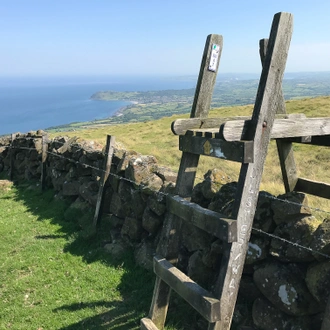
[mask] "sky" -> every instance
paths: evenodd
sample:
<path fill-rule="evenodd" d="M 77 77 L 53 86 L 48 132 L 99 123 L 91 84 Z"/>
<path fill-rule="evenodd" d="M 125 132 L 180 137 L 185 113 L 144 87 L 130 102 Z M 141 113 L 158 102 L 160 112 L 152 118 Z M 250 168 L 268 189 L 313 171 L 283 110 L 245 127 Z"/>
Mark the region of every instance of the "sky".
<path fill-rule="evenodd" d="M 292 13 L 294 18 L 294 30 L 286 68 L 286 72 L 330 71 L 330 1 L 326 0 L 216 0 L 190 1 L 182 0 L 52 0 L 0 0 L 0 76 L 102 75 L 146 76 L 151 75 L 197 75 L 206 38 L 211 33 L 223 35 L 224 42 L 219 71 L 226 73 L 259 73 L 261 69 L 258 46 L 260 38 L 269 38 L 270 28 L 274 14 L 281 11 Z"/>

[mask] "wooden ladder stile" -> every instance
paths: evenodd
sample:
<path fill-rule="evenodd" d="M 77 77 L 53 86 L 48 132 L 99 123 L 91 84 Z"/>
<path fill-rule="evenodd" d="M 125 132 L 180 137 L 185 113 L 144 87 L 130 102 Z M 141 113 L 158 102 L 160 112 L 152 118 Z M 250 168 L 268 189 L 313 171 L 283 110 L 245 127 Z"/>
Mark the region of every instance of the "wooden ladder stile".
<path fill-rule="evenodd" d="M 141 329 L 163 329 L 167 312 L 171 289 L 173 289 L 201 314 L 208 322 L 208 330 L 226 330 L 230 328 L 252 227 L 262 173 L 269 143 L 277 105 L 281 89 L 282 80 L 292 33 L 292 15 L 288 13 L 278 13 L 274 17 L 252 117 L 248 123 L 244 141 L 227 141 L 222 139 L 221 132 L 216 133 L 211 129 L 212 121 L 207 119 L 216 73 L 207 69 L 213 43 L 222 46 L 222 36 L 210 35 L 206 43 L 193 105 L 190 120 L 184 122 L 183 134 L 179 138 L 179 149 L 183 151 L 176 186 L 176 196 L 168 196 L 167 201 L 168 213 L 165 220 L 160 241 L 157 248 L 157 255 L 154 259 L 154 270 L 156 274 L 156 281 L 149 316 L 141 320 Z M 191 196 L 200 154 L 235 161 L 242 163 L 234 206 L 233 219 L 228 219 L 219 213 L 207 210 L 188 201 Z M 175 267 L 178 256 L 179 236 L 182 221 L 190 223 L 222 239 L 225 247 L 217 281 L 214 292 L 208 292 Z M 193 127 L 204 125 L 205 131 L 196 131 Z M 176 124 L 172 124 L 172 131 L 178 131 Z"/>

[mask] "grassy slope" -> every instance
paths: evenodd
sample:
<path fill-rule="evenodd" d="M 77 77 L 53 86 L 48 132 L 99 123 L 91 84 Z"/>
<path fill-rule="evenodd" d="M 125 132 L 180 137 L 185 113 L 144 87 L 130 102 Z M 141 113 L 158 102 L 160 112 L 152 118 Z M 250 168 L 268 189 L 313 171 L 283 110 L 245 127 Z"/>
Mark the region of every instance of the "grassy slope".
<path fill-rule="evenodd" d="M 53 192 L 42 194 L 19 187 L 6 192 L 0 190 L 0 229 L 1 243 L 0 266 L 0 329 L 109 329 L 114 328 L 137 329 L 140 318 L 144 316 L 148 309 L 152 291 L 152 275 L 135 266 L 132 256 L 128 255 L 120 261 L 113 260 L 104 250 L 101 244 L 102 237 L 92 240 L 81 237 L 77 222 L 65 222 L 62 215 L 66 205 L 53 199 Z"/>
<path fill-rule="evenodd" d="M 97 329 L 139 329 L 140 318 L 147 316 L 151 301 L 154 279 L 153 274 L 135 265 L 132 251 L 128 251 L 119 261 L 114 259 L 103 249 L 105 242 L 109 241 L 109 226 L 103 221 L 100 230 L 92 237 L 78 225 L 80 214 L 70 213 L 70 221 L 65 220 L 63 215 L 69 204 L 55 199 L 53 190 L 41 193 L 38 187 L 22 185 L 4 188 L 0 179 L 0 231 L 1 243 L 0 266 L 0 329 L 10 329 L 21 330 L 32 329 L 36 330 L 49 329 L 74 330 Z M 171 307 L 171 319 L 166 327 L 167 330 L 177 330 L 192 327 L 186 324 L 195 323 L 194 314 L 188 306 L 179 301 Z M 89 214 L 91 220 L 93 215 Z"/>
<path fill-rule="evenodd" d="M 181 153 L 178 149 L 178 137 L 173 135 L 170 129 L 172 121 L 179 118 L 189 118 L 188 114 L 163 118 L 158 120 L 136 123 L 113 125 L 91 128 L 76 132 L 58 133 L 61 135 L 75 136 L 76 135 L 86 139 L 92 139 L 104 144 L 106 139 L 107 134 L 115 136 L 117 141 L 125 145 L 128 149 L 137 151 L 143 154 L 150 154 L 155 156 L 161 164 L 166 165 L 176 170 L 178 169 Z M 295 145 L 294 147 L 296 160 L 299 176 L 321 181 L 330 182 L 329 162 L 330 158 L 330 153 L 329 148 Z M 287 101 L 286 104 L 288 113 L 304 113 L 308 117 L 326 117 L 330 116 L 330 96 L 325 97 L 309 98 L 304 99 Z M 274 142 L 272 142 L 270 148 L 267 159 L 261 188 L 275 194 L 279 194 L 284 192 L 281 179 L 281 174 Z M 237 179 L 239 168 L 239 164 L 232 162 L 224 161 L 206 157 L 202 157 L 199 167 L 198 180 L 200 180 L 208 169 L 217 167 L 223 169 L 233 180 Z M 222 117 L 240 115 L 247 115 L 251 114 L 253 109 L 251 105 L 247 106 L 225 107 L 211 110 L 209 117 Z M 313 202 L 315 206 L 327 206 L 327 201 L 318 199 Z"/>

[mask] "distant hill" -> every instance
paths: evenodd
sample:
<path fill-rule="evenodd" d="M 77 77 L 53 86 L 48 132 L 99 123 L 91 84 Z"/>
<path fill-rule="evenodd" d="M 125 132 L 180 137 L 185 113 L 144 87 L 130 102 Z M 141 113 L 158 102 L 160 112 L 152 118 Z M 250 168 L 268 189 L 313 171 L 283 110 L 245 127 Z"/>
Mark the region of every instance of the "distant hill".
<path fill-rule="evenodd" d="M 117 100 L 132 101 L 131 105 L 121 109 L 112 117 L 87 123 L 81 123 L 85 126 L 100 124 L 98 125 L 134 122 L 149 121 L 177 114 L 182 114 L 189 113 L 193 102 L 195 89 L 191 89 L 173 90 L 120 92 L 112 91 L 101 91 L 96 93 L 91 96 L 92 100 L 104 101 Z M 213 94 L 211 108 L 217 108 L 227 106 L 232 106 L 253 104 L 256 96 L 259 80 L 241 75 L 228 74 L 224 75 L 220 74 Z M 295 73 L 287 74 L 283 82 L 283 93 L 286 100 L 300 99 L 308 97 L 326 96 L 330 94 L 330 72 L 323 72 L 321 73 Z M 82 125 L 78 123 L 50 128 L 57 131 L 74 129 Z"/>

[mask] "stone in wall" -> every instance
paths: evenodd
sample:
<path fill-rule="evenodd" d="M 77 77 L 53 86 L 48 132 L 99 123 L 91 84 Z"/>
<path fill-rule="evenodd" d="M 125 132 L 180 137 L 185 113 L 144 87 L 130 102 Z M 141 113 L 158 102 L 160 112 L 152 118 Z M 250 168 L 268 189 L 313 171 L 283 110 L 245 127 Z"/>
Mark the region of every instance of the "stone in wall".
<path fill-rule="evenodd" d="M 311 215 L 311 211 L 308 205 L 308 200 L 306 195 L 302 193 L 296 192 L 292 192 L 290 193 L 277 196 L 277 199 L 272 201 L 272 207 L 274 214 L 274 220 L 277 225 L 290 221 L 294 217 L 301 214 Z"/>
<path fill-rule="evenodd" d="M 261 262 L 261 261 L 266 259 L 268 257 L 269 249 L 269 239 L 268 239 L 264 237 L 252 236 L 248 244 L 248 249 L 245 261 L 246 265 L 250 265 Z"/>
<path fill-rule="evenodd" d="M 272 205 L 274 196 L 269 193 L 264 191 L 260 191 L 259 193 L 256 210 L 254 218 L 253 227 L 257 229 L 259 229 L 265 232 L 273 232 L 274 229 L 276 225 L 274 219 L 274 212 L 273 207 L 276 208 L 275 204 L 272 208 Z M 254 232 L 255 235 L 258 232 Z"/>
<path fill-rule="evenodd" d="M 156 235 L 159 231 L 161 227 L 163 221 L 163 217 L 160 216 L 155 213 L 148 207 L 146 207 L 142 218 L 142 227 L 151 235 Z"/>
<path fill-rule="evenodd" d="M 312 317 L 292 317 L 277 309 L 267 300 L 264 298 L 258 298 L 254 301 L 253 305 L 252 314 L 255 327 L 256 326 L 261 330 L 268 330 L 272 329 L 285 330 L 291 330 L 296 329 L 303 330 L 320 329 L 320 321 L 317 325 Z"/>
<path fill-rule="evenodd" d="M 142 236 L 143 231 L 142 222 L 139 220 L 135 218 L 131 217 L 126 217 L 123 225 L 121 230 L 121 234 L 123 238 L 127 238 L 132 241 L 140 241 Z"/>
<path fill-rule="evenodd" d="M 330 219 L 323 219 L 325 220 L 321 223 L 313 234 L 312 239 L 310 246 L 312 250 L 317 251 L 323 254 L 330 255 Z M 314 253 L 316 254 L 313 254 L 316 259 L 321 261 L 325 259 L 323 255 Z"/>
<path fill-rule="evenodd" d="M 144 197 L 144 195 L 141 191 L 137 190 L 133 190 L 131 193 L 131 201 L 130 205 L 133 215 L 138 219 L 142 219 L 144 213 L 145 207 L 146 209 L 147 202 Z"/>
<path fill-rule="evenodd" d="M 254 281 L 258 288 L 263 294 L 275 307 L 289 315 L 299 316 L 310 315 L 320 312 L 322 308 L 312 296 L 307 287 L 304 279 L 305 277 L 304 270 L 296 264 L 293 263 L 287 264 L 276 262 L 267 262 L 254 271 L 253 277 Z"/>
<path fill-rule="evenodd" d="M 189 277 L 200 285 L 207 289 L 210 289 L 211 284 L 215 282 L 215 274 L 213 270 L 211 268 L 207 267 L 203 261 L 203 255 L 202 251 L 198 250 L 197 249 L 190 257 L 188 263 L 187 274 Z"/>
<path fill-rule="evenodd" d="M 270 254 L 276 258 L 284 262 L 309 262 L 314 260 L 313 254 L 308 250 L 287 242 L 292 242 L 309 248 L 313 239 L 313 236 L 320 223 L 315 217 L 302 214 L 290 217 L 291 221 L 284 222 L 277 226 L 273 234 L 281 238 L 285 238 L 285 241 L 274 238 L 271 241 Z"/>
<path fill-rule="evenodd" d="M 208 206 L 210 210 L 218 212 L 227 216 L 230 216 L 232 213 L 232 209 L 234 200 L 236 195 L 237 187 L 237 182 L 231 182 L 221 186 L 220 190 L 215 194 L 210 203 Z"/>
<path fill-rule="evenodd" d="M 319 263 L 314 263 L 310 265 L 307 271 L 306 278 L 306 283 L 309 290 L 315 299 L 319 302 L 321 306 L 325 306 L 330 298 L 330 260 Z"/>

